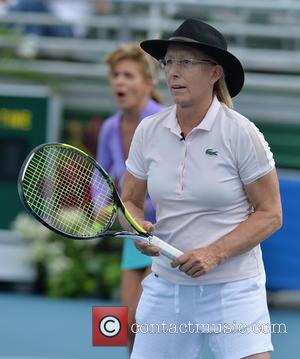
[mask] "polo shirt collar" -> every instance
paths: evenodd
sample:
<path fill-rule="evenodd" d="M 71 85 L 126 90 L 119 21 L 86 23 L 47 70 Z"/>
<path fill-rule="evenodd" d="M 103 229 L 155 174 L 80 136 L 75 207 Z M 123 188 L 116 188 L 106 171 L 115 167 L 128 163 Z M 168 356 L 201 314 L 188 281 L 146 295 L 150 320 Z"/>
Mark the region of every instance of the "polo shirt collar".
<path fill-rule="evenodd" d="M 215 96 L 210 107 L 209 108 L 205 116 L 198 126 L 195 127 L 195 129 L 203 130 L 206 131 L 210 131 L 216 119 L 218 111 L 219 111 L 221 105 L 219 101 L 216 96 Z M 165 121 L 165 127 L 170 129 L 172 133 L 180 134 L 181 130 L 176 117 L 176 105 L 174 105 L 171 112 L 170 116 L 167 117 Z"/>

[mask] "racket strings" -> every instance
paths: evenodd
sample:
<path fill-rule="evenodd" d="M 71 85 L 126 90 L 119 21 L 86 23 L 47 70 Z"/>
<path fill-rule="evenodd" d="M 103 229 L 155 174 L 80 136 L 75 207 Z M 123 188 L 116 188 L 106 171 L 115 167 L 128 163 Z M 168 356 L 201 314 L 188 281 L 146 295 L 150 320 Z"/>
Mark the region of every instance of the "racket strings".
<path fill-rule="evenodd" d="M 53 183 L 51 178 L 49 178 L 43 183 L 42 188 L 44 189 L 46 184 L 48 186 L 48 190 L 45 190 L 46 196 L 47 201 L 41 201 L 41 187 L 40 189 L 41 180 L 33 179 L 33 182 L 29 181 L 30 186 L 35 181 L 36 187 L 34 191 L 27 193 L 28 195 L 27 200 L 33 210 L 41 217 L 46 220 L 60 229 L 63 229 L 58 226 L 61 224 L 56 222 L 59 217 L 61 221 L 62 220 L 61 216 L 58 216 L 60 208 L 60 204 L 62 203 L 62 193 L 61 189 L 60 182 L 56 182 L 56 191 L 53 191 Z M 66 220 L 64 223 L 64 229 L 66 232 L 70 232 L 70 226 Z M 73 223 L 75 230 L 78 223 Z M 33 166 L 37 166 L 37 162 L 35 161 Z M 52 189 L 52 195 L 50 196 L 48 195 Z M 26 185 L 26 178 L 24 182 Z M 66 186 L 64 190 L 67 190 Z M 71 202 L 69 199 L 69 205 Z"/>
<path fill-rule="evenodd" d="M 76 200 L 74 195 L 76 194 L 69 190 L 73 188 L 78 192 L 79 192 L 79 196 L 83 197 L 82 196 L 83 190 L 82 186 L 74 185 L 75 182 L 69 181 L 69 185 L 66 176 L 62 175 L 60 179 L 62 180 L 60 181 L 56 181 L 56 192 L 57 196 L 52 196 L 51 199 L 55 199 L 54 203 L 61 203 L 63 199 L 64 201 L 64 205 L 70 206 L 75 208 L 76 207 L 80 207 L 80 205 Z M 88 208 L 86 207 L 87 211 L 90 215 L 91 217 L 92 211 Z M 74 169 L 76 169 L 75 167 L 80 170 L 80 167 L 73 165 Z M 50 200 L 50 205 L 54 205 L 52 200 L 52 204 Z M 66 168 L 67 170 L 71 169 L 71 166 L 70 168 Z M 56 210 L 57 213 L 57 207 L 55 210 Z"/>
<path fill-rule="evenodd" d="M 104 177 L 98 169 L 82 155 L 76 153 L 70 149 L 66 148 L 50 146 L 43 149 L 35 153 L 26 169 L 23 180 L 24 194 L 28 204 L 35 213 L 47 223 L 61 231 L 67 234 L 82 236 L 93 236 L 105 231 L 113 219 L 115 212 L 114 201 L 112 191 L 109 185 Z"/>

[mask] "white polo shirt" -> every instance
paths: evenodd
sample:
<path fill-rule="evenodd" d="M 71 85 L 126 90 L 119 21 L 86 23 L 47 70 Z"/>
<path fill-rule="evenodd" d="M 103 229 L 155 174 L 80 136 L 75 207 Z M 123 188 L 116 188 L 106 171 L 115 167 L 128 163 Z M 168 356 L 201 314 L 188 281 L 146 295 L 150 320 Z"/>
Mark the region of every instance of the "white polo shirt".
<path fill-rule="evenodd" d="M 206 246 L 230 232 L 248 217 L 252 209 L 242 185 L 250 183 L 265 175 L 274 168 L 273 156 L 268 145 L 263 136 L 252 122 L 220 102 L 215 97 L 205 117 L 200 124 L 191 131 L 184 140 L 180 140 L 180 128 L 176 118 L 176 104 L 143 120 L 138 127 L 133 138 L 128 159 L 126 163 L 127 170 L 134 176 L 147 181 L 148 191 L 156 211 L 157 220 L 155 234 L 162 239 L 183 251 Z M 264 270 L 262 261 L 260 245 L 243 254 L 231 258 L 207 274 L 194 279 L 171 267 L 163 256 L 153 257 L 153 271 L 165 278 L 179 284 L 205 284 L 225 282 L 247 278 L 256 275 Z"/>

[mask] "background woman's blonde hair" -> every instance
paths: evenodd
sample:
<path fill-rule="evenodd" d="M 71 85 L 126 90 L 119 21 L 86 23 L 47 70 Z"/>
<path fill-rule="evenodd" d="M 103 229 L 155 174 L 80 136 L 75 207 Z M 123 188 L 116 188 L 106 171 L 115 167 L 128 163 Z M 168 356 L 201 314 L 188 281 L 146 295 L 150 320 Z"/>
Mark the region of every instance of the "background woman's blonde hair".
<path fill-rule="evenodd" d="M 142 76 L 153 83 L 154 87 L 150 95 L 152 99 L 159 103 L 163 103 L 162 97 L 158 91 L 155 87 L 158 82 L 159 66 L 153 58 L 141 49 L 139 45 L 134 43 L 135 44 L 125 44 L 121 46 L 110 54 L 108 56 L 106 59 L 106 64 L 110 65 L 110 71 L 112 71 L 113 67 L 117 65 L 120 61 L 128 59 L 135 61 L 141 65 Z"/>

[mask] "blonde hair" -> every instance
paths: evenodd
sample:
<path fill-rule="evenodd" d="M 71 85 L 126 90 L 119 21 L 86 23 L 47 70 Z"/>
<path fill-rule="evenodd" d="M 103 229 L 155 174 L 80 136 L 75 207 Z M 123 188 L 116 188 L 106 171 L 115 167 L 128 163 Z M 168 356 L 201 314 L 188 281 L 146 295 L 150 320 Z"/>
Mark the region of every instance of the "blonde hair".
<path fill-rule="evenodd" d="M 153 89 L 150 95 L 153 100 L 159 103 L 163 103 L 162 97 L 158 91 L 154 86 L 157 85 L 158 81 L 159 67 L 152 57 L 142 50 L 138 44 L 132 43 L 134 44 L 124 44 L 114 51 L 107 56 L 105 63 L 110 66 L 110 73 L 114 67 L 121 61 L 127 59 L 135 61 L 141 65 L 141 71 L 142 75 L 145 79 L 150 81 L 153 85 Z"/>
<path fill-rule="evenodd" d="M 224 75 L 214 84 L 214 92 L 216 95 L 219 101 L 223 103 L 229 107 L 229 108 L 233 108 L 233 102 L 231 97 L 225 80 Z"/>
<path fill-rule="evenodd" d="M 224 67 L 223 69 L 223 74 L 219 79 L 219 80 L 214 83 L 213 92 L 217 97 L 219 101 L 223 103 L 232 109 L 233 107 L 233 103 L 232 98 L 229 92 L 225 78 Z M 203 51 L 209 58 L 211 60 L 217 63 L 219 62 L 214 58 L 214 57 L 210 55 L 208 51 L 207 52 Z"/>

